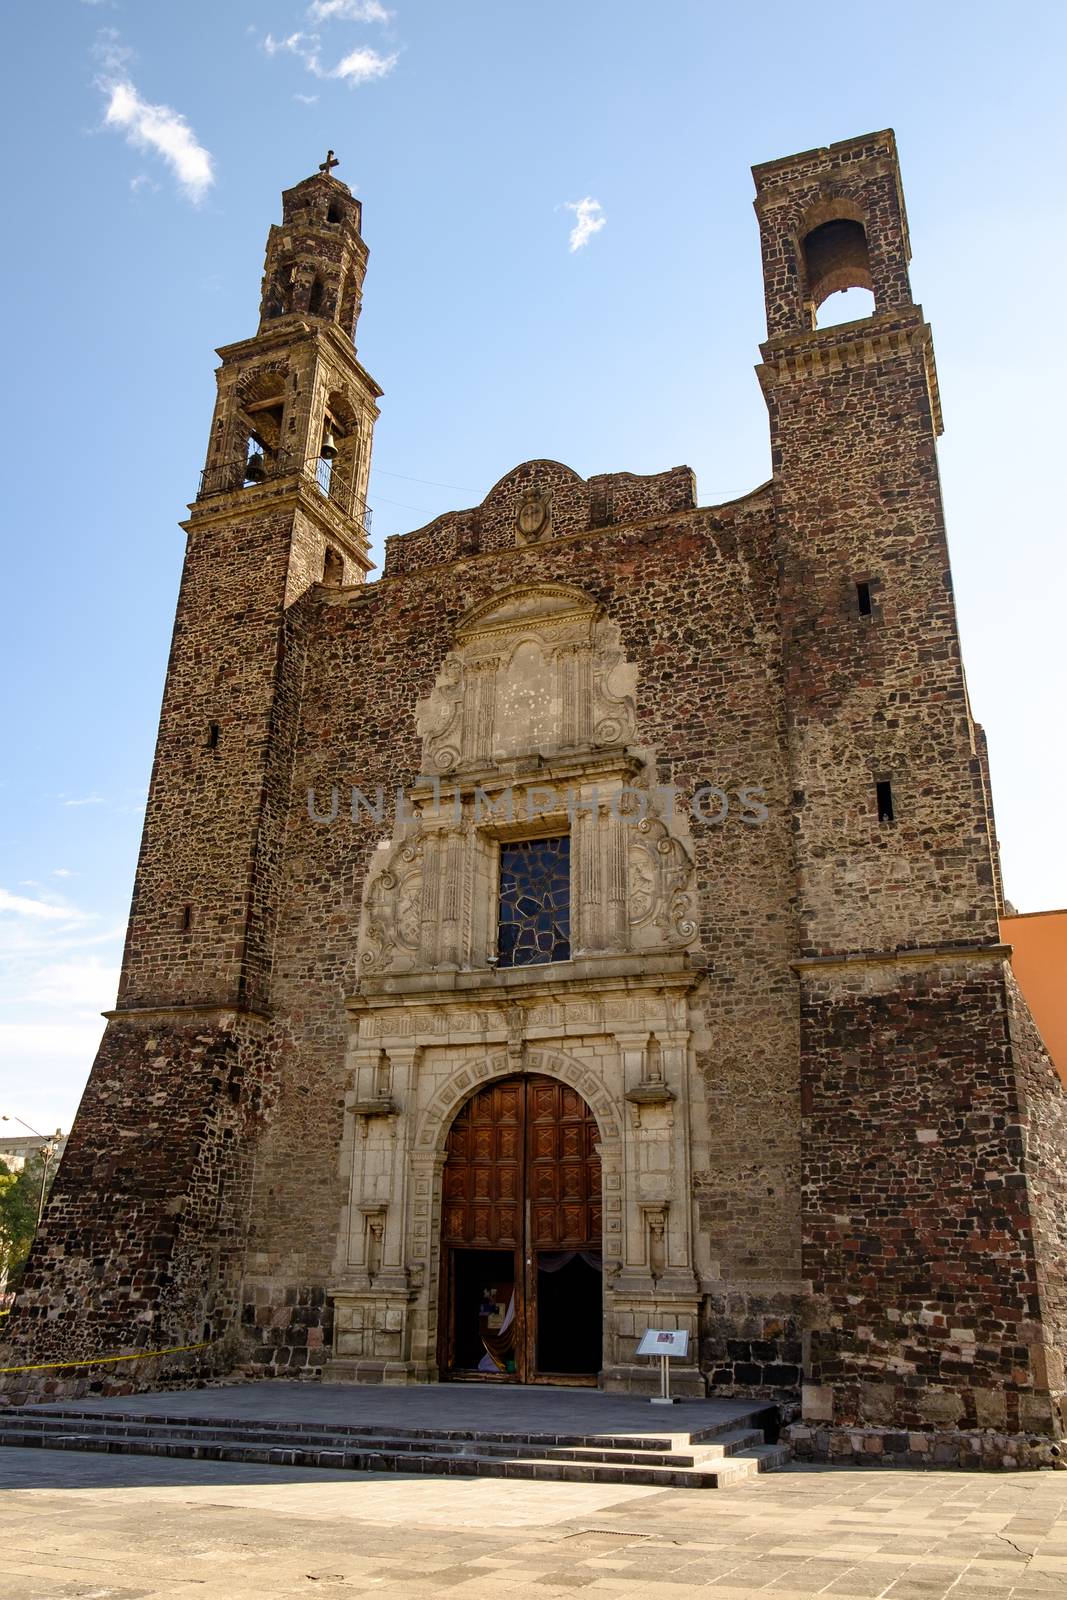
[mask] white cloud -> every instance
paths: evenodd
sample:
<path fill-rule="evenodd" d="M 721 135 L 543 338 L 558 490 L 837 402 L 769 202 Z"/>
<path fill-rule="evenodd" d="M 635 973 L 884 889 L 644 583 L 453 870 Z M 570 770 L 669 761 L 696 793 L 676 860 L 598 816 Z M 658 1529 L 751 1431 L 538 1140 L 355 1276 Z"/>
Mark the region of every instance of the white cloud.
<path fill-rule="evenodd" d="M 40 920 L 47 920 L 68 922 L 82 920 L 84 915 L 69 907 L 12 894 L 0 887 L 0 912 L 7 911 L 17 916 Z"/>
<path fill-rule="evenodd" d="M 93 794 L 83 797 L 64 798 L 61 803 L 66 807 L 79 807 L 89 805 L 96 805 L 105 803 L 104 799 L 98 795 Z"/>
<path fill-rule="evenodd" d="M 304 56 L 313 46 L 317 47 L 318 41 L 317 36 L 305 34 L 301 31 L 296 31 L 284 38 L 276 39 L 269 32 L 264 38 L 262 47 L 268 55 L 273 56 L 284 51 Z"/>
<path fill-rule="evenodd" d="M 310 106 L 318 103 L 319 97 L 317 94 L 307 95 L 299 93 L 294 93 L 293 99 L 302 104 Z"/>
<path fill-rule="evenodd" d="M 106 74 L 113 78 L 123 72 L 134 58 L 135 52 L 130 48 L 122 43 L 121 35 L 115 28 L 101 28 L 91 52 Z"/>
<path fill-rule="evenodd" d="M 320 78 L 325 76 L 319 56 L 320 41 L 317 35 L 297 31 L 281 39 L 275 39 L 269 32 L 264 38 L 262 47 L 267 54 L 272 57 L 282 52 L 287 52 L 295 55 L 302 60 L 307 70 Z"/>
<path fill-rule="evenodd" d="M 100 1012 L 114 1005 L 124 930 L 113 922 L 104 927 L 98 914 L 63 902 L 43 889 L 35 899 L 0 889 L 0 964 L 0 1054 L 4 1061 L 4 1104 L 0 1108 L 22 1117 L 37 1127 L 69 1126 L 103 1029 Z"/>
<path fill-rule="evenodd" d="M 128 77 L 117 81 L 104 82 L 100 86 L 109 97 L 104 124 L 122 130 L 130 144 L 136 148 L 153 150 L 169 164 L 182 190 L 191 201 L 198 204 L 215 180 L 211 154 L 201 145 L 184 117 L 169 107 L 146 102 Z"/>
<path fill-rule="evenodd" d="M 563 208 L 574 213 L 576 220 L 569 236 L 569 250 L 574 252 L 584 247 L 592 236 L 605 226 L 607 219 L 603 214 L 600 202 L 588 196 L 577 202 L 565 202 Z"/>
<path fill-rule="evenodd" d="M 323 67 L 321 56 L 321 40 L 317 34 L 298 31 L 278 40 L 268 33 L 263 40 L 263 49 L 270 57 L 286 51 L 302 60 L 306 69 L 318 78 L 339 80 L 354 86 L 387 76 L 392 70 L 398 58 L 396 53 L 384 55 L 370 47 L 359 47 L 344 57 L 332 68 Z"/>
<path fill-rule="evenodd" d="M 398 56 L 394 53 L 384 57 L 372 48 L 364 47 L 355 50 L 345 57 L 329 72 L 328 76 L 340 79 L 353 86 L 384 77 L 392 70 L 396 63 Z"/>
<path fill-rule="evenodd" d="M 70 869 L 63 867 L 52 869 L 52 876 L 63 878 L 70 878 L 77 875 Z"/>
<path fill-rule="evenodd" d="M 377 0 L 312 0 L 308 13 L 309 17 L 316 22 L 339 20 L 359 22 L 373 22 L 386 23 L 392 14 Z"/>

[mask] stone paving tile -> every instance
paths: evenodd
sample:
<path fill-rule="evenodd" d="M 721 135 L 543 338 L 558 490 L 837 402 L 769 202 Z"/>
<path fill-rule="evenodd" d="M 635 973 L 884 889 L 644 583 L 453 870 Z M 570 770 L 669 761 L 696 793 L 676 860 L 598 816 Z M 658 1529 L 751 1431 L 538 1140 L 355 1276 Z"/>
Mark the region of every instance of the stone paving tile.
<path fill-rule="evenodd" d="M 821 1594 L 840 1600 L 1060 1600 L 1067 1598 L 1067 1475 L 888 1474 L 797 1468 L 719 1492 L 634 1490 L 597 1486 L 442 1480 L 240 1468 L 229 1464 L 80 1458 L 57 1452 L 23 1451 L 0 1455 L 0 1472 L 17 1487 L 0 1496 L 3 1600 L 82 1600 L 91 1593 L 112 1600 L 289 1600 L 290 1596 L 364 1595 L 396 1600 L 448 1595 L 453 1600 L 545 1600 L 579 1593 L 649 1600 L 690 1600 L 713 1591 L 717 1600 L 810 1600 Z"/>

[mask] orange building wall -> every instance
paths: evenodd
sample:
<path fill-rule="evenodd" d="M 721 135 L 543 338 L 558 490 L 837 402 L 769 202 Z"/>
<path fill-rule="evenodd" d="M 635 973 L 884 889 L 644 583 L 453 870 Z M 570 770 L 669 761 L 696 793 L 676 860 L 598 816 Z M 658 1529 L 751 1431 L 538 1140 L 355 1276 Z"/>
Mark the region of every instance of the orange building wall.
<path fill-rule="evenodd" d="M 1067 913 L 1066 909 L 1001 917 L 1000 922 L 1001 939 L 1013 946 L 1012 967 L 1035 1022 L 1063 1080 L 1067 1085 Z"/>

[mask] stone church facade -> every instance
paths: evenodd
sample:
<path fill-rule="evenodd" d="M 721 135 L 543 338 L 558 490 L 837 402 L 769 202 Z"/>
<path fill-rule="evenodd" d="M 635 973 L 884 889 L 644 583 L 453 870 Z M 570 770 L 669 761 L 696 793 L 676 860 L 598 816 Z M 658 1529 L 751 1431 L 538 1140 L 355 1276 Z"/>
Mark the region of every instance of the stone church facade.
<path fill-rule="evenodd" d="M 259 332 L 223 349 L 206 467 L 185 527 L 188 543 L 120 987 L 10 1327 L 7 1362 L 87 1364 L 37 1381 L 56 1393 L 113 1383 L 104 1356 L 143 1350 L 133 1382 L 195 1370 L 377 1382 L 569 1382 L 650 1393 L 655 1375 L 634 1350 L 645 1327 L 687 1329 L 690 1355 L 674 1365 L 679 1392 L 765 1395 L 786 1406 L 798 1450 L 819 1455 L 855 1448 L 906 1460 L 919 1436 L 945 1460 L 1050 1460 L 1067 1423 L 1067 1119 L 1064 1092 L 1015 987 L 997 927 L 1001 890 L 984 740 L 967 702 L 934 449 L 941 422 L 930 330 L 910 293 L 908 231 L 892 133 L 878 133 L 754 168 L 768 321 L 758 373 L 771 417 L 772 477 L 739 501 L 701 508 L 689 469 L 584 478 L 556 461 L 530 460 L 502 477 L 481 504 L 389 541 L 382 578 L 368 585 L 366 490 L 379 391 L 353 347 L 367 256 L 359 203 L 327 167 L 288 192 L 268 242 Z M 818 330 L 814 312 L 829 293 L 852 285 L 874 293 L 868 319 Z"/>

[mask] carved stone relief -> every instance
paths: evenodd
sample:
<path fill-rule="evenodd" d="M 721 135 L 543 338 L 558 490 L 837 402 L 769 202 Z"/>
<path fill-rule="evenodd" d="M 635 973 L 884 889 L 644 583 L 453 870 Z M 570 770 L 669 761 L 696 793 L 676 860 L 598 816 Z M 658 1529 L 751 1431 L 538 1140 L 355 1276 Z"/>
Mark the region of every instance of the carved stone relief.
<path fill-rule="evenodd" d="M 522 754 L 549 756 L 566 751 L 630 744 L 635 736 L 636 666 L 626 661 L 616 623 L 600 615 L 586 597 L 561 585 L 518 590 L 474 612 L 459 627 L 455 649 L 445 658 L 430 696 L 416 707 L 416 727 L 423 740 L 423 771 L 442 774 L 484 766 Z"/>
<path fill-rule="evenodd" d="M 580 592 L 560 584 L 512 590 L 464 617 L 430 696 L 417 706 L 417 727 L 423 741 L 422 772 L 447 780 L 433 800 L 429 783 L 413 796 L 417 819 L 400 824 L 393 844 L 380 846 L 366 879 L 360 938 L 359 967 L 364 974 L 493 968 L 498 958 L 497 867 L 500 841 L 529 821 L 540 834 L 565 833 L 571 841 L 570 958 L 683 949 L 697 938 L 692 891 L 693 868 L 684 819 L 666 813 L 645 754 L 635 748 L 637 668 L 625 658 L 617 625 Z M 503 814 L 486 802 L 486 786 L 507 798 Z M 566 778 L 552 780 L 555 762 L 565 763 Z"/>
<path fill-rule="evenodd" d="M 517 542 L 521 545 L 538 542 L 550 536 L 552 531 L 551 496 L 547 491 L 540 488 L 533 488 L 522 497 L 516 510 L 515 523 Z"/>
<path fill-rule="evenodd" d="M 391 846 L 380 845 L 368 873 L 362 908 L 359 964 L 361 972 L 372 973 L 387 970 L 402 970 L 414 966 L 419 947 L 423 898 L 422 841 L 417 835 L 400 839 Z"/>

